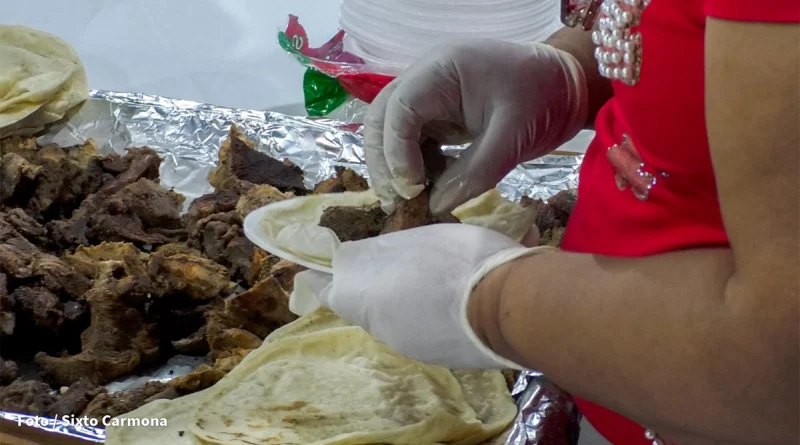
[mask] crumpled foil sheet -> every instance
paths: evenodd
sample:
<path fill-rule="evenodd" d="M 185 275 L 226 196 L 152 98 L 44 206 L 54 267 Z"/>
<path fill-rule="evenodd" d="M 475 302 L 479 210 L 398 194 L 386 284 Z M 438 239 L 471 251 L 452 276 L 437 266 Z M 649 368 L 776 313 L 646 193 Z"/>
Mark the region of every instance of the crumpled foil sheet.
<path fill-rule="evenodd" d="M 335 166 L 347 166 L 367 177 L 362 146 L 361 125 L 329 119 L 294 117 L 266 111 L 234 109 L 149 95 L 92 90 L 88 101 L 64 122 L 52 127 L 39 141 L 67 146 L 92 138 L 102 153 L 123 153 L 127 147 L 148 146 L 164 157 L 160 172 L 162 185 L 185 195 L 189 204 L 191 200 L 213 190 L 206 177 L 218 162 L 218 151 L 233 122 L 265 152 L 276 158 L 289 159 L 304 170 L 308 188 L 333 175 Z M 571 398 L 538 372 L 521 373 L 512 393 L 520 410 L 504 445 L 576 445 L 580 418 Z M 519 166 L 497 186 L 503 196 L 517 201 L 523 196 L 545 199 L 561 191 L 576 187 L 579 167 L 584 155 L 550 155 Z M 105 434 L 103 427 L 77 426 L 52 419 L 0 412 L 0 418 L 56 433 L 77 437 L 94 442 L 104 442 Z M 129 387 L 131 383 L 151 379 L 163 380 L 186 372 L 187 367 L 181 366 L 170 372 L 163 368 L 152 374 L 137 376 L 109 385 L 111 391 Z M 445 147 L 445 154 L 455 156 L 466 147 Z"/>

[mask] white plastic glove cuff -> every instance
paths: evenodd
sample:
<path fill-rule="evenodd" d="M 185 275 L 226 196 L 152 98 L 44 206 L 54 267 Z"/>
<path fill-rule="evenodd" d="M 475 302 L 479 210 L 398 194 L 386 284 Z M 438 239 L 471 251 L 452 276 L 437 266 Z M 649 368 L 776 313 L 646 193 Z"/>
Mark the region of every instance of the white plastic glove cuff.
<path fill-rule="evenodd" d="M 556 250 L 555 248 L 546 246 L 538 246 L 540 247 L 507 249 L 496 254 L 484 261 L 470 279 L 463 295 L 460 313 L 461 326 L 467 336 L 475 346 L 491 363 L 485 368 L 490 368 L 494 367 L 518 370 L 526 370 L 526 368 L 506 358 L 499 355 L 483 343 L 478 337 L 472 328 L 468 319 L 468 305 L 472 292 L 482 279 L 492 271 L 497 268 L 511 261 L 524 257 L 550 250 Z"/>

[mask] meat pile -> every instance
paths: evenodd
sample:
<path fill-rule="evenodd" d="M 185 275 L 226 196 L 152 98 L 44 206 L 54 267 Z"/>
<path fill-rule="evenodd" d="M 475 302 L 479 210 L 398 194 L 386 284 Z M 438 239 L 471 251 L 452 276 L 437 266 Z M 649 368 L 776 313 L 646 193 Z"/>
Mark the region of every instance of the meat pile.
<path fill-rule="evenodd" d="M 33 138 L 0 139 L 0 385 L 0 410 L 46 416 L 81 415 L 96 417 L 124 414 L 154 399 L 175 397 L 211 386 L 235 366 L 273 330 L 296 319 L 287 308 L 294 277 L 302 268 L 258 250 L 243 236 L 242 219 L 251 211 L 268 203 L 307 193 L 300 168 L 260 153 L 235 127 L 220 151 L 220 166 L 209 177 L 217 191 L 195 200 L 186 214 L 181 214 L 185 197 L 159 185 L 160 156 L 149 148 L 131 148 L 123 155 L 100 155 L 92 140 L 74 147 L 39 146 Z M 134 390 L 108 393 L 104 385 L 119 378 L 154 367 L 177 355 L 207 356 L 210 363 L 168 383 L 152 382 Z M 21 372 L 30 363 L 35 364 L 37 375 Z M 347 170 L 348 183 L 364 179 Z"/>
<path fill-rule="evenodd" d="M 220 164 L 208 177 L 216 191 L 194 200 L 185 215 L 181 213 L 185 197 L 159 185 L 160 156 L 150 148 L 131 148 L 123 155 L 101 155 L 91 140 L 73 147 L 39 146 L 34 139 L 14 137 L 0 140 L 0 410 L 42 416 L 80 415 L 97 418 L 124 414 L 152 400 L 177 397 L 207 388 L 217 382 L 273 331 L 297 318 L 287 309 L 294 278 L 304 268 L 255 248 L 244 236 L 242 225 L 245 215 L 262 206 L 299 195 L 367 190 L 367 182 L 352 170 L 337 167 L 335 176 L 307 190 L 302 170 L 288 161 L 277 160 L 258 150 L 235 126 L 219 151 Z M 458 222 L 454 217 L 442 218 L 430 215 L 427 190 L 415 199 L 401 203 L 393 214 L 387 216 L 379 207 L 326 209 L 320 224 L 333 229 L 342 240 L 355 240 L 440 222 Z M 137 389 L 110 393 L 103 386 L 114 380 L 155 367 L 177 354 L 206 357 L 209 363 L 167 383 L 151 382 Z M 536 206 L 543 244 L 558 245 L 576 198 L 573 190 L 556 196 L 546 203 L 526 199 L 523 204 Z M 23 375 L 21 368 L 35 363 L 38 375 Z"/>

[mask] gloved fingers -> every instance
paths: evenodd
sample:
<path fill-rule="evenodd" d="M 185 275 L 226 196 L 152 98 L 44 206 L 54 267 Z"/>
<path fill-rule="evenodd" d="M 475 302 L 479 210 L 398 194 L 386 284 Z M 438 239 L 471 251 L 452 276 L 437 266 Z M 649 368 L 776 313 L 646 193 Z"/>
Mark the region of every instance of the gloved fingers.
<path fill-rule="evenodd" d="M 475 140 L 442 175 L 434 185 L 431 197 L 431 209 L 434 214 L 442 214 L 450 211 L 467 201 L 478 196 L 496 186 L 518 163 L 518 141 L 514 135 L 516 130 L 508 124 L 509 120 L 504 118 L 499 114 L 495 114 L 483 134 L 479 135 Z"/>
<path fill-rule="evenodd" d="M 421 147 L 422 132 L 424 125 L 437 120 L 451 121 L 458 120 L 460 115 L 461 93 L 456 76 L 450 73 L 447 67 L 435 64 L 423 70 L 420 68 L 409 73 L 393 92 L 386 105 L 386 113 L 384 125 L 384 155 L 397 193 L 407 199 L 413 198 L 424 189 L 425 179 L 425 170 Z"/>
<path fill-rule="evenodd" d="M 330 290 L 332 283 L 332 275 L 312 270 L 308 270 L 299 273 L 295 276 L 294 287 L 289 299 L 289 310 L 296 315 L 302 316 L 315 311 L 321 307 L 329 307 L 329 301 Z"/>
<path fill-rule="evenodd" d="M 384 153 L 384 126 L 387 102 L 400 81 L 396 79 L 384 88 L 373 101 L 369 107 L 364 120 L 364 149 L 370 185 L 376 195 L 380 199 L 384 211 L 391 213 L 396 205 L 401 199 L 392 185 L 392 177 Z"/>
<path fill-rule="evenodd" d="M 434 120 L 423 125 L 422 130 L 423 138 L 427 136 L 442 145 L 462 145 L 470 142 L 470 136 L 466 128 L 464 123 L 453 122 L 444 120 Z"/>

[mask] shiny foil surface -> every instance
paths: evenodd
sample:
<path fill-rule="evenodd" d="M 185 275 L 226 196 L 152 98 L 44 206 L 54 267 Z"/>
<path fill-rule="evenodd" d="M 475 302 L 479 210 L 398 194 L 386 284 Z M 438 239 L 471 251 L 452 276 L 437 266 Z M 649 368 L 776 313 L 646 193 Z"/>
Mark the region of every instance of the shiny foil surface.
<path fill-rule="evenodd" d="M 127 147 L 147 146 L 157 151 L 164 159 L 160 171 L 162 184 L 186 196 L 186 209 L 192 200 L 213 190 L 207 179 L 208 173 L 217 165 L 219 148 L 227 136 L 231 125 L 235 124 L 267 154 L 280 159 L 288 159 L 303 169 L 308 188 L 334 174 L 334 166 L 346 166 L 367 177 L 360 124 L 317 118 L 294 117 L 266 111 L 235 109 L 150 95 L 92 90 L 88 101 L 65 121 L 53 126 L 38 141 L 43 144 L 53 142 L 63 146 L 76 145 L 91 137 L 103 153 L 124 153 Z M 519 413 L 506 440 L 505 445 L 574 445 L 577 441 L 579 416 L 570 397 L 537 372 L 527 372 L 520 374 L 512 393 L 519 407 Z M 500 192 L 509 199 L 518 200 L 523 196 L 545 199 L 561 191 L 577 187 L 579 165 L 583 159 L 582 155 L 550 155 L 519 166 L 498 185 Z M 55 419 L 0 412 L 0 418 L 38 428 L 95 442 L 103 442 L 106 436 L 102 427 L 76 427 Z M 165 380 L 163 367 L 152 375 L 136 376 L 107 386 L 112 391 L 127 388 L 133 382 L 141 383 L 149 379 Z M 180 362 L 168 376 L 183 375 L 191 368 Z M 445 155 L 455 156 L 466 147 L 445 147 Z"/>

